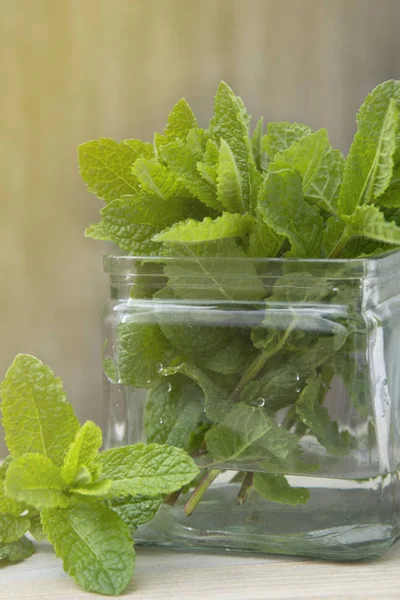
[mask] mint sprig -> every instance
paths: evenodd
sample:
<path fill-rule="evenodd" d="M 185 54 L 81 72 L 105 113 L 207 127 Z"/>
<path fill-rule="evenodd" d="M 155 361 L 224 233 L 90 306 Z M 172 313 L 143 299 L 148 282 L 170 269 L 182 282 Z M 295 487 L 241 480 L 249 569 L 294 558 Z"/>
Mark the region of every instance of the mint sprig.
<path fill-rule="evenodd" d="M 99 452 L 102 442 L 102 432 L 91 420 L 80 426 L 71 405 L 67 403 L 61 382 L 40 360 L 28 355 L 18 355 L 9 369 L 1 386 L 1 406 L 7 444 L 11 454 L 0 468 L 0 559 L 11 562 L 24 559 L 34 551 L 33 544 L 24 536 L 28 531 L 37 539 L 47 538 L 53 545 L 57 554 L 63 561 L 64 569 L 86 590 L 112 595 L 121 593 L 132 579 L 135 557 L 131 535 L 137 526 L 151 520 L 155 515 L 164 495 L 169 495 L 192 481 L 198 473 L 198 468 L 184 450 L 170 445 L 140 444 Z"/>
<path fill-rule="evenodd" d="M 370 397 L 367 383 L 355 390 L 354 381 L 366 381 L 368 365 L 356 358 L 366 354 L 365 324 L 361 322 L 358 291 L 337 272 L 338 288 L 333 289 L 332 282 L 303 272 L 302 285 L 281 265 L 268 277 L 261 277 L 260 265 L 253 258 L 314 259 L 370 257 L 400 247 L 400 81 L 387 81 L 376 87 L 366 99 L 357 116 L 358 130 L 347 157 L 332 147 L 326 129 L 313 132 L 309 126 L 297 123 L 268 123 L 265 134 L 262 117 L 250 134 L 250 119 L 242 100 L 222 81 L 214 101 L 214 113 L 207 128 L 201 128 L 186 101 L 180 100 L 170 113 L 164 134 L 155 134 L 153 154 L 143 142 L 129 141 L 136 154 L 123 187 L 119 168 L 113 191 L 109 171 L 94 171 L 92 148 L 104 142 L 88 142 L 79 148 L 80 170 L 88 188 L 109 202 L 101 211 L 101 221 L 87 229 L 87 235 L 113 241 L 120 248 L 135 257 L 157 256 L 161 283 L 151 288 L 133 286 L 130 297 L 152 300 L 153 313 L 149 322 L 128 318 L 117 326 L 115 356 L 106 357 L 108 367 L 115 364 L 120 383 L 148 390 L 144 431 L 149 439 L 176 444 L 196 455 L 202 455 L 206 469 L 185 508 L 189 515 L 223 468 L 240 468 L 248 472 L 234 478 L 233 484 L 241 483 L 237 501 L 242 505 L 253 491 L 270 501 L 292 504 L 307 502 L 308 490 L 292 490 L 284 474 L 307 473 L 319 468 L 302 457 L 301 440 L 312 435 L 322 454 L 341 455 L 352 451 L 356 443 L 352 435 L 332 419 L 322 403 L 335 375 L 341 378 L 356 410 L 366 419 Z M 202 302 L 222 303 L 228 308 L 220 312 L 227 321 L 205 323 Z M 114 156 L 106 161 L 108 166 L 116 160 L 128 172 L 126 142 L 112 145 Z M 319 304 L 349 306 L 346 315 L 331 316 L 306 307 Z M 243 323 L 229 322 L 229 310 L 241 303 Z M 196 303 L 197 311 L 187 309 L 185 302 Z M 144 263 L 138 261 L 139 277 Z M 103 181 L 109 182 L 105 195 Z"/>

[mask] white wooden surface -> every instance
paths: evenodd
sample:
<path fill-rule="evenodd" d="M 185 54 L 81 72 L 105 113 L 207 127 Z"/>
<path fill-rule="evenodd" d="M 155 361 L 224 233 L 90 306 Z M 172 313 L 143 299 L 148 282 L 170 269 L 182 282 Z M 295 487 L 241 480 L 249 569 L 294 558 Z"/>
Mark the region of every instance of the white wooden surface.
<path fill-rule="evenodd" d="M 275 556 L 251 556 L 196 554 L 187 554 L 149 549 L 138 549 L 136 574 L 123 598 L 135 600 L 167 600 L 171 599 L 192 600 L 314 600 L 387 600 L 400 598 L 400 544 L 396 544 L 383 558 L 374 561 L 342 564 Z M 72 580 L 63 572 L 60 561 L 54 555 L 49 545 L 41 544 L 37 553 L 25 562 L 0 569 L 0 600 L 23 600 L 76 600 L 105 597 L 86 593 L 79 589 Z"/>

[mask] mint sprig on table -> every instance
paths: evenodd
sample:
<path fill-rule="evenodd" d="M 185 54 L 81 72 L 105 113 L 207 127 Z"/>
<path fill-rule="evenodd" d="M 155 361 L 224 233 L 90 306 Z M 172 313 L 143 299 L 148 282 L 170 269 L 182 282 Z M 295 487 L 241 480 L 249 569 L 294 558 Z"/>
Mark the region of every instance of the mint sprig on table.
<path fill-rule="evenodd" d="M 132 535 L 138 526 L 153 519 L 164 497 L 192 481 L 199 469 L 190 457 L 182 450 L 169 445 L 151 444 L 139 444 L 98 452 L 103 443 L 101 429 L 90 420 L 80 426 L 71 406 L 66 400 L 61 381 L 53 375 L 51 369 L 30 355 L 17 355 L 1 386 L 1 408 L 7 444 L 10 454 L 0 467 L 0 561 L 16 562 L 30 556 L 34 551 L 33 543 L 24 535 L 28 532 L 38 540 L 48 539 L 63 562 L 64 569 L 86 590 L 112 595 L 121 593 L 131 581 L 135 562 Z"/>
<path fill-rule="evenodd" d="M 355 438 L 331 419 L 322 403 L 334 376 L 341 377 L 358 412 L 365 417 L 368 413 L 368 393 L 353 391 L 352 372 L 365 380 L 355 354 L 365 352 L 365 340 L 355 314 L 349 314 L 343 322 L 333 322 L 316 313 L 299 316 L 294 305 L 311 302 L 352 303 L 358 292 L 343 280 L 340 289 L 333 289 L 330 281 L 314 283 L 310 274 L 303 273 L 304 286 L 299 289 L 284 270 L 271 287 L 264 283 L 252 258 L 324 259 L 375 256 L 400 246 L 400 81 L 383 82 L 367 97 L 357 116 L 358 130 L 347 157 L 331 146 L 326 129 L 315 131 L 299 123 L 269 123 L 265 132 L 262 118 L 251 132 L 250 118 L 241 99 L 222 81 L 216 93 L 213 116 L 207 129 L 200 128 L 186 100 L 179 101 L 170 113 L 164 133 L 155 135 L 153 144 L 135 140 L 115 141 L 103 138 L 79 146 L 80 171 L 89 190 L 105 201 L 100 221 L 85 230 L 88 237 L 114 242 L 124 253 L 137 257 L 138 276 L 155 257 L 162 283 L 155 290 L 132 286 L 131 298 L 153 299 L 155 318 L 151 324 L 136 321 L 120 323 L 117 328 L 115 356 L 106 358 L 107 372 L 112 372 L 120 384 L 148 389 L 145 419 L 147 440 L 175 444 L 195 455 L 201 453 L 208 468 L 185 507 L 189 515 L 224 466 L 253 465 L 255 472 L 240 473 L 233 481 L 242 483 L 237 500 L 242 504 L 252 490 L 269 500 L 295 504 L 307 502 L 309 492 L 290 488 L 284 473 L 304 473 L 319 467 L 304 462 L 299 442 L 304 435 L 312 435 L 329 454 L 342 455 L 356 446 Z M 263 302 L 258 325 L 251 328 L 205 326 L 193 311 L 186 313 L 182 302 L 178 319 L 165 309 L 165 301 L 177 301 Z M 280 304 L 294 308 L 281 314 L 271 309 Z M 284 423 L 277 423 L 277 412 L 286 408 Z"/>

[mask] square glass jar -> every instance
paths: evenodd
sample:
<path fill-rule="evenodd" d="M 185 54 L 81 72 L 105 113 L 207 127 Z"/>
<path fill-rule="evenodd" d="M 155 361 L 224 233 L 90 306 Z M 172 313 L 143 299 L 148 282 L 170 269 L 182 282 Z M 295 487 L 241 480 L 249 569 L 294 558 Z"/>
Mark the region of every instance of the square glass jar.
<path fill-rule="evenodd" d="M 167 443 L 185 448 L 197 461 L 202 475 L 190 486 L 163 500 L 154 520 L 137 528 L 135 543 L 194 550 L 266 552 L 311 556 L 336 560 L 355 560 L 378 556 L 399 536 L 400 384 L 400 251 L 380 256 L 345 260 L 245 259 L 197 256 L 180 258 L 105 256 L 104 266 L 110 278 L 110 298 L 104 310 L 104 385 L 106 416 L 106 447 L 138 443 Z"/>

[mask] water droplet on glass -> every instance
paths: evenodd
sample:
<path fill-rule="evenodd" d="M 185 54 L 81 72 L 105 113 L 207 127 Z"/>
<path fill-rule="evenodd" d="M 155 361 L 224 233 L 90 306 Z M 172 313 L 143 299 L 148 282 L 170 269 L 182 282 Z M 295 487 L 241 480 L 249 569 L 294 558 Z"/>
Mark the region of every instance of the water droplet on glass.
<path fill-rule="evenodd" d="M 333 286 L 332 291 L 336 293 L 340 291 L 339 288 L 335 287 L 334 288 Z"/>
<path fill-rule="evenodd" d="M 162 363 L 160 361 L 156 366 L 156 370 L 160 373 L 164 370 L 164 367 Z"/>
<path fill-rule="evenodd" d="M 295 391 L 296 393 L 300 393 L 301 391 L 301 387 L 300 389 L 299 387 L 295 389 Z"/>
<path fill-rule="evenodd" d="M 163 424 L 163 420 L 161 417 L 159 420 L 159 424 Z"/>
<path fill-rule="evenodd" d="M 296 381 L 299 381 L 300 379 L 300 375 L 298 374 L 296 374 Z"/>
<path fill-rule="evenodd" d="M 383 381 L 383 385 L 387 385 L 388 384 L 388 380 L 385 378 Z"/>
<path fill-rule="evenodd" d="M 170 392 L 171 392 L 172 388 L 172 386 L 169 382 L 167 385 L 167 391 Z"/>
<path fill-rule="evenodd" d="M 251 403 L 254 407 L 262 407 L 264 406 L 266 401 L 264 398 L 260 397 L 257 397 L 259 398 L 253 400 Z"/>

